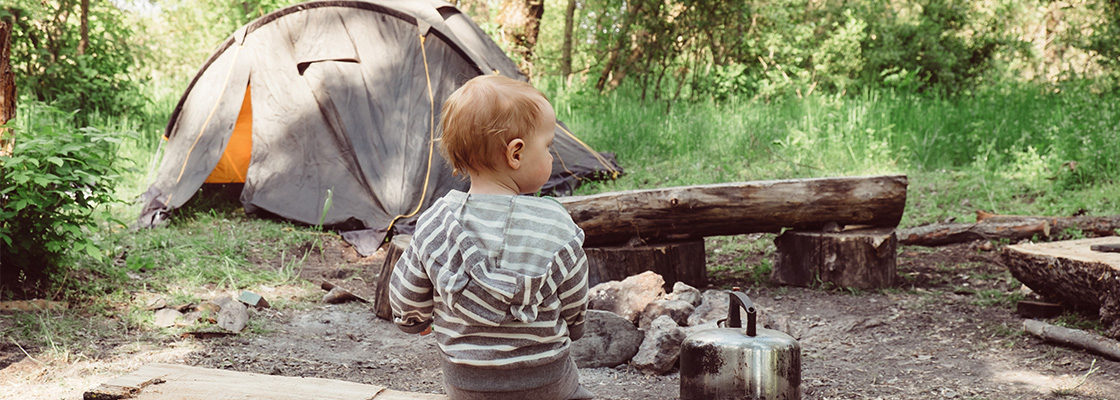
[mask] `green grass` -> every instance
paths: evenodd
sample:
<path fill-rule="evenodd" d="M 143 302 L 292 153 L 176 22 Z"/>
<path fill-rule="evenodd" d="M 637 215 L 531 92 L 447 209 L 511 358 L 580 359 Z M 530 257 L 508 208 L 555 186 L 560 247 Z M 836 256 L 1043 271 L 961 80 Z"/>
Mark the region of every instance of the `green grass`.
<path fill-rule="evenodd" d="M 1071 91 L 1057 94 L 1033 87 L 994 89 L 967 97 L 947 99 L 889 92 L 870 92 L 854 97 L 814 96 L 806 99 L 769 103 L 734 100 L 721 104 L 641 103 L 626 88 L 601 96 L 544 82 L 560 118 L 587 143 L 600 150 L 615 152 L 627 174 L 615 182 L 587 185 L 580 194 L 723 182 L 811 177 L 887 174 L 907 174 L 910 184 L 903 227 L 952 219 L 962 222 L 973 220 L 976 209 L 1008 214 L 1067 215 L 1079 212 L 1095 215 L 1117 214 L 1120 209 L 1120 184 L 1112 178 L 1119 170 L 1120 140 L 1120 95 Z"/>

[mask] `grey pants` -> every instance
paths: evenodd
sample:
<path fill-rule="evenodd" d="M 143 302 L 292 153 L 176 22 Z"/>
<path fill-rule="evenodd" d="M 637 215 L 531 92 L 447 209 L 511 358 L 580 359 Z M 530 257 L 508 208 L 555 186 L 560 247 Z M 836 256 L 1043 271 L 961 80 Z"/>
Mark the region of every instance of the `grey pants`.
<path fill-rule="evenodd" d="M 453 386 L 444 378 L 444 386 L 449 399 L 454 400 L 521 400 L 525 399 L 540 400 L 576 400 L 593 399 L 594 395 L 579 384 L 578 368 L 570 357 L 564 370 L 556 381 L 539 387 L 525 390 L 498 392 L 466 390 Z M 510 371 L 509 379 L 517 379 L 515 371 Z"/>

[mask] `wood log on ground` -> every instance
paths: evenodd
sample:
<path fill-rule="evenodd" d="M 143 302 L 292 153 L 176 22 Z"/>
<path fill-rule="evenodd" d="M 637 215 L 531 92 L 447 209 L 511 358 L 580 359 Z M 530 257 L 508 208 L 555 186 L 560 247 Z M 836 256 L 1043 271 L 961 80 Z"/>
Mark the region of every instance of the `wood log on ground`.
<path fill-rule="evenodd" d="M 669 242 L 713 236 L 768 232 L 778 232 L 781 228 L 818 229 L 830 222 L 841 225 L 897 226 L 904 211 L 908 180 L 904 175 L 762 181 L 667 188 L 606 193 L 596 195 L 564 197 L 558 199 L 567 209 L 575 221 L 586 233 L 585 246 L 592 247 L 629 242 L 634 239 L 647 242 Z"/>
<path fill-rule="evenodd" d="M 376 315 L 380 318 L 387 320 L 392 320 L 392 311 L 389 302 L 389 284 L 394 266 L 410 243 L 412 238 L 412 235 L 394 235 L 387 245 L 385 258 L 378 274 L 376 286 L 374 288 L 374 307 Z"/>
<path fill-rule="evenodd" d="M 1090 216 L 1060 217 L 1001 215 L 977 211 L 977 223 L 934 224 L 898 230 L 900 243 L 906 245 L 935 246 L 977 240 L 1007 239 L 1015 241 L 1036 237 L 1042 239 L 1070 230 L 1078 230 L 1089 236 L 1112 236 L 1120 232 L 1120 216 L 1094 217 Z"/>
<path fill-rule="evenodd" d="M 639 274 L 646 271 L 652 271 L 662 276 L 665 281 L 666 292 L 671 291 L 674 283 L 679 281 L 700 289 L 707 285 L 706 256 L 704 250 L 704 243 L 702 238 L 688 241 L 632 246 L 627 245 L 604 247 L 586 247 L 585 251 L 588 257 L 589 277 L 589 286 L 593 287 L 600 283 L 608 281 L 620 281 L 630 276 Z"/>
<path fill-rule="evenodd" d="M 1009 269 L 1014 277 L 1040 295 L 1052 301 L 1058 302 L 1068 307 L 1098 311 L 1110 337 L 1120 338 L 1120 253 L 1096 252 L 1089 249 L 1092 245 L 1120 243 L 1120 236 L 1042 243 L 1030 243 L 1005 247 L 1001 256 L 1002 261 Z"/>
<path fill-rule="evenodd" d="M 1120 361 L 1120 342 L 1084 331 L 1056 326 L 1038 320 L 1024 320 L 1024 330 L 1029 333 L 1045 340 L 1081 349 L 1104 356 L 1115 361 Z"/>
<path fill-rule="evenodd" d="M 83 393 L 83 400 L 135 399 L 140 400 L 160 400 L 206 398 L 241 399 L 324 399 L 347 400 L 425 400 L 447 399 L 444 395 L 398 391 L 380 386 L 320 378 L 287 377 L 171 364 L 154 363 L 141 366 L 138 370 L 107 382 Z"/>
<path fill-rule="evenodd" d="M 897 279 L 896 251 L 898 242 L 892 228 L 875 228 L 871 229 L 850 230 L 832 233 L 828 232 L 792 230 L 784 233 L 775 239 L 778 256 L 771 273 L 771 282 L 776 284 L 807 287 L 828 284 L 846 288 L 871 289 L 890 287 Z"/>
<path fill-rule="evenodd" d="M 978 240 L 1006 239 L 1017 241 L 1034 237 L 1043 238 L 1048 237 L 1050 233 L 1050 226 L 1046 221 L 1038 220 L 1037 221 L 965 223 L 927 225 L 904 229 L 900 229 L 897 233 L 901 244 L 907 245 L 934 246 Z"/>

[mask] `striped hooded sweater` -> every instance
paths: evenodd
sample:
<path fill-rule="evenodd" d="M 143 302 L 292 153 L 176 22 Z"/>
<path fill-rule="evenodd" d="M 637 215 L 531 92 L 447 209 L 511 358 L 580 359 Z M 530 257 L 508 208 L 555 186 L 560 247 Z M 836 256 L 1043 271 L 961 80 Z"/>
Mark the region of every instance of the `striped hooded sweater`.
<path fill-rule="evenodd" d="M 470 194 L 454 190 L 437 201 L 419 219 L 412 241 L 395 266 L 390 283 L 390 302 L 396 324 L 406 332 L 417 333 L 432 325 L 445 364 L 445 377 L 450 378 L 446 366 L 506 370 L 518 368 L 519 374 L 537 367 L 562 365 L 568 361 L 570 342 L 582 336 L 587 300 L 587 260 L 582 247 L 584 234 L 560 203 L 553 199 L 523 196 Z"/>

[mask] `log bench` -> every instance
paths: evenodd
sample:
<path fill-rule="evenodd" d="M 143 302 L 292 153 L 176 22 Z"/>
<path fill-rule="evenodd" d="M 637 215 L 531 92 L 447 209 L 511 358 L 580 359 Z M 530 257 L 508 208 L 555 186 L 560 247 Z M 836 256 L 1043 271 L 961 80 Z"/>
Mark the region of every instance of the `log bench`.
<path fill-rule="evenodd" d="M 344 400 L 436 400 L 447 399 L 444 395 L 391 390 L 382 386 L 319 378 L 288 377 L 161 363 L 142 365 L 138 370 L 107 382 L 83 393 L 83 400 L 135 399 L 144 400 L 200 399 L 263 399 L 284 400 L 321 399 Z"/>
<path fill-rule="evenodd" d="M 1112 236 L 1099 238 L 1013 245 L 1004 248 L 1000 256 L 1014 277 L 1039 295 L 1068 307 L 1098 312 L 1107 331 L 1105 335 L 1120 339 L 1120 253 L 1095 251 L 1092 246 L 1111 245 L 1120 245 L 1120 237 Z"/>
<path fill-rule="evenodd" d="M 707 277 L 702 238 L 706 237 L 759 233 L 777 233 L 792 227 L 776 239 L 779 257 L 772 270 L 772 282 L 785 285 L 812 286 L 821 283 L 864 289 L 882 288 L 892 285 L 896 276 L 895 250 L 897 245 L 894 231 L 904 212 L 908 179 L 903 175 L 757 181 L 638 190 L 558 198 L 586 234 L 585 246 L 591 266 L 590 282 L 615 280 L 646 271 L 652 271 L 664 276 L 668 291 L 677 280 L 699 288 L 707 285 Z M 858 225 L 866 229 L 843 229 Z"/>
<path fill-rule="evenodd" d="M 703 237 L 756 233 L 778 233 L 791 228 L 777 239 L 779 258 L 773 269 L 772 279 L 779 284 L 805 286 L 826 282 L 840 286 L 867 289 L 887 287 L 895 280 L 895 231 L 904 211 L 908 181 L 906 175 L 888 175 L 758 181 L 637 190 L 558 198 L 585 233 L 584 247 L 589 259 L 589 281 L 591 285 L 648 271 L 663 275 L 667 291 L 678 281 L 701 288 L 708 284 Z M 390 246 L 377 286 L 387 285 L 392 267 L 405 244 L 394 241 Z M 387 290 L 380 290 L 375 300 L 379 317 L 391 318 L 387 302 Z M 856 225 L 867 229 L 844 229 Z M 802 257 L 788 257 L 784 255 L 806 255 Z"/>

